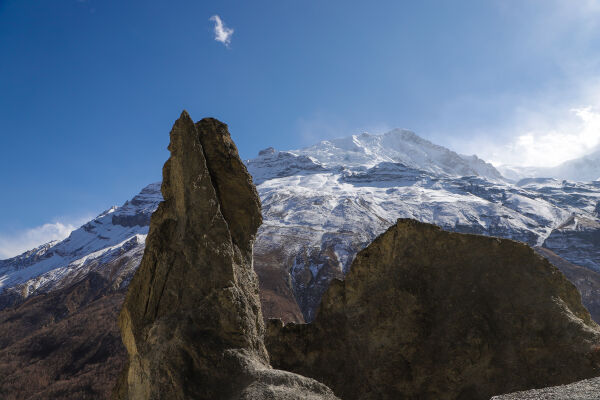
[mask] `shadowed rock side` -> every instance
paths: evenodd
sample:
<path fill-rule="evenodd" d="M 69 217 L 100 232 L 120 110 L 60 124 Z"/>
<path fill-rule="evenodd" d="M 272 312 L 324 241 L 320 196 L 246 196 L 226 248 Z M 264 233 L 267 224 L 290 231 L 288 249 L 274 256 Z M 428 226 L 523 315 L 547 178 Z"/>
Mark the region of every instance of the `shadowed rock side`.
<path fill-rule="evenodd" d="M 593 320 L 598 323 L 600 320 L 600 273 L 571 263 L 558 256 L 550 250 L 542 247 L 536 247 L 534 250 L 546 258 L 562 272 L 568 280 L 574 284 L 581 294 L 583 304 L 590 313 Z"/>
<path fill-rule="evenodd" d="M 328 385 L 343 399 L 489 399 L 491 395 L 520 390 L 566 383 L 600 374 L 598 355 L 595 348 L 600 342 L 600 329 L 583 306 L 576 288 L 557 269 L 527 246 L 518 242 L 481 236 L 446 232 L 435 226 L 406 219 L 402 219 L 356 256 L 345 281 L 334 281 L 324 296 L 315 321 L 307 325 L 283 324 L 278 320 L 271 320 L 268 327 L 267 344 L 273 366 L 312 377 Z"/>
<path fill-rule="evenodd" d="M 263 340 L 264 328 L 258 293 L 258 282 L 252 267 L 252 246 L 257 229 L 261 222 L 260 202 L 250 177 L 240 159 L 225 125 L 213 119 L 204 119 L 195 125 L 185 110 L 171 131 L 169 149 L 172 155 L 163 168 L 162 192 L 164 199 L 152 217 L 144 255 L 140 266 L 131 282 L 119 320 L 123 341 L 129 355 L 129 363 L 115 391 L 115 397 L 121 399 L 324 399 L 335 398 L 327 387 L 313 380 L 290 373 L 271 369 Z"/>

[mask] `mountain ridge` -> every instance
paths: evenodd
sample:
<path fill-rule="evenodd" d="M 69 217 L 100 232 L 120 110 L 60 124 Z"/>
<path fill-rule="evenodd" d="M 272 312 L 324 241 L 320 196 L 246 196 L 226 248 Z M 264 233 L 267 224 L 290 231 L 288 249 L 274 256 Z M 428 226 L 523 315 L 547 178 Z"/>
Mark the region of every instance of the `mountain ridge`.
<path fill-rule="evenodd" d="M 264 309 L 286 314 L 290 320 L 312 320 L 321 295 L 333 278 L 343 279 L 355 254 L 386 229 L 398 218 L 412 218 L 458 232 L 483 234 L 514 239 L 536 246 L 543 246 L 576 264 L 587 257 L 587 267 L 600 272 L 600 256 L 564 244 L 587 240 L 578 230 L 571 233 L 559 227 L 573 217 L 597 220 L 600 201 L 600 183 L 577 183 L 552 179 L 530 178 L 514 184 L 495 178 L 497 171 L 492 169 L 492 180 L 480 175 L 458 176 L 451 174 L 458 168 L 470 168 L 464 158 L 479 162 L 477 157 L 466 157 L 434 144 L 407 130 L 395 130 L 383 135 L 364 134 L 321 142 L 302 150 L 280 151 L 270 148 L 261 151 L 257 157 L 245 162 L 261 197 L 264 221 L 255 244 L 255 267 L 261 279 L 263 302 L 271 305 Z M 0 282 L 4 288 L 0 294 L 0 308 L 17 303 L 30 295 L 50 291 L 85 275 L 89 271 L 101 271 L 111 260 L 120 259 L 124 269 L 107 272 L 114 285 L 126 285 L 140 260 L 150 216 L 162 198 L 158 182 L 148 186 L 121 207 L 113 207 L 72 233 L 65 241 L 46 245 L 8 260 L 0 261 Z M 400 156 L 416 146 L 424 147 L 407 158 Z"/>

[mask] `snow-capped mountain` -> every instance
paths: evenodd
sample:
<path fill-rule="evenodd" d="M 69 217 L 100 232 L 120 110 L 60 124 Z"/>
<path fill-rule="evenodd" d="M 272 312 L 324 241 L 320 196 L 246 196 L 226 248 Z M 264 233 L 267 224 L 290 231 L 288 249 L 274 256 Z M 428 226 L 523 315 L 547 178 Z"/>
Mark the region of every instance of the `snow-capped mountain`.
<path fill-rule="evenodd" d="M 502 175 L 490 164 L 480 159 L 476 156 L 463 156 L 441 146 L 436 145 L 407 130 L 396 129 L 382 135 L 372 135 L 365 133 L 344 138 L 323 141 L 313 146 L 299 150 L 294 150 L 286 152 L 277 152 L 272 148 L 265 149 L 259 155 L 259 159 L 249 161 L 249 167 L 258 183 L 265 179 L 269 179 L 283 173 L 288 174 L 294 171 L 300 172 L 310 170 L 344 168 L 370 168 L 382 163 L 401 163 L 408 167 L 432 173 L 453 176 L 481 176 L 493 181 L 504 181 Z M 288 168 L 283 170 L 279 168 Z"/>
<path fill-rule="evenodd" d="M 439 225 L 448 230 L 505 237 L 548 248 L 569 261 L 600 271 L 600 257 L 590 245 L 580 246 L 575 242 L 592 243 L 600 227 L 600 182 L 580 183 L 539 178 L 522 180 L 516 184 L 508 183 L 494 167 L 474 156 L 463 156 L 427 141 L 408 131 L 395 130 L 383 135 L 364 134 L 321 142 L 305 149 L 284 151 L 268 148 L 246 163 L 261 196 L 264 222 L 259 230 L 255 246 L 255 267 L 260 279 L 265 315 L 289 313 L 291 320 L 301 312 L 306 320 L 313 319 L 322 294 L 333 278 L 343 278 L 355 254 L 400 218 L 408 217 Z M 47 244 L 17 257 L 0 262 L 1 306 L 33 294 L 52 290 L 81 277 L 91 270 L 103 272 L 115 286 L 125 285 L 141 259 L 150 216 L 162 199 L 159 184 L 152 184 L 123 206 L 110 209 L 76 231 L 63 242 Z M 281 310 L 279 300 L 285 302 L 287 309 Z"/>
<path fill-rule="evenodd" d="M 554 167 L 525 167 L 503 166 L 498 168 L 507 179 L 517 180 L 529 177 L 548 177 L 565 180 L 584 182 L 594 181 L 600 179 L 600 149 L 582 157 L 567 161 Z"/>
<path fill-rule="evenodd" d="M 29 296 L 54 290 L 63 287 L 80 279 L 91 271 L 99 272 L 111 281 L 116 287 L 126 285 L 137 267 L 142 255 L 151 215 L 161 200 L 160 183 L 149 185 L 131 200 L 120 207 L 112 207 L 70 234 L 68 238 L 60 242 L 51 242 L 13 258 L 0 261 L 0 306 L 5 307 Z"/>
<path fill-rule="evenodd" d="M 411 167 L 403 163 L 387 161 L 361 164 L 353 160 L 344 166 L 347 155 L 325 143 L 327 157 L 312 156 L 308 149 L 290 152 L 264 151 L 255 159 L 248 161 L 249 171 L 257 178 L 258 190 L 262 200 L 264 220 L 255 246 L 256 268 L 258 272 L 269 263 L 284 265 L 290 276 L 295 296 L 307 320 L 312 319 L 321 296 L 333 278 L 342 278 L 356 253 L 395 222 L 397 218 L 412 218 L 436 224 L 448 230 L 505 237 L 526 242 L 533 246 L 542 246 L 553 231 L 574 215 L 592 216 L 600 198 L 600 185 L 563 182 L 551 179 L 525 180 L 516 185 L 476 175 L 459 177 L 445 173 L 430 172 L 434 167 L 427 163 L 428 170 Z M 600 269 L 600 258 L 591 261 Z"/>

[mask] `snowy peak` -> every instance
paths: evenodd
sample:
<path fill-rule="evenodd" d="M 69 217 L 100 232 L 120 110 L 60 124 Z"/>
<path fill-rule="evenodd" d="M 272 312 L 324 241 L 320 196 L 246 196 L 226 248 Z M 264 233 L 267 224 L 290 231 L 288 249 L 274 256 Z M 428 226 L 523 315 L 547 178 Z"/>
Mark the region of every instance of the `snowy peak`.
<path fill-rule="evenodd" d="M 338 171 L 342 168 L 351 169 L 370 169 L 381 163 L 403 164 L 407 167 L 433 173 L 451 176 L 481 176 L 494 181 L 502 181 L 503 177 L 494 167 L 475 156 L 462 156 L 446 148 L 432 143 L 407 130 L 396 129 L 382 135 L 373 135 L 366 133 L 335 139 L 322 141 L 315 145 L 303 149 L 284 152 L 279 152 L 271 148 L 261 151 L 256 159 L 248 160 L 248 167 L 258 185 L 266 179 L 295 175 L 300 172 Z"/>
<path fill-rule="evenodd" d="M 7 260 L 0 260 L 0 293 L 5 289 L 26 285 L 21 294 L 30 295 L 39 289 L 48 288 L 57 284 L 68 275 L 77 275 L 120 256 L 138 246 L 143 247 L 149 224 L 150 217 L 162 199 L 159 182 L 148 186 L 121 207 L 112 207 L 72 232 L 66 239 L 60 242 L 51 242 Z M 6 303 L 0 300 L 0 305 Z"/>
<path fill-rule="evenodd" d="M 126 227 L 141 226 L 149 226 L 151 216 L 160 201 L 162 201 L 161 188 L 161 182 L 151 184 L 144 188 L 141 192 L 112 213 L 112 224 Z"/>
<path fill-rule="evenodd" d="M 468 165 L 475 173 L 474 175 L 482 176 L 495 181 L 505 181 L 505 179 L 502 175 L 492 164 L 485 161 L 474 155 L 469 156 L 465 155 L 459 155 Z"/>

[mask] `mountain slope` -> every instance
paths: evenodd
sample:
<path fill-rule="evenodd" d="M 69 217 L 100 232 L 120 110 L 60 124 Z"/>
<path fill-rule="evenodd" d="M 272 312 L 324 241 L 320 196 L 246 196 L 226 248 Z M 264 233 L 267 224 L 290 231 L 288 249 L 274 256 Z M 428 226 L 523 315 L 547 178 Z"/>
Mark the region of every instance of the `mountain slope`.
<path fill-rule="evenodd" d="M 574 284 L 581 294 L 583 303 L 590 313 L 594 321 L 600 321 L 600 273 L 590 269 L 571 263 L 560 257 L 550 250 L 542 247 L 535 247 L 536 252 L 546 258 L 562 272 L 568 280 Z"/>
<path fill-rule="evenodd" d="M 290 152 L 270 152 L 248 162 L 249 170 L 257 179 L 259 193 L 262 199 L 264 220 L 255 246 L 256 268 L 259 274 L 272 265 L 282 265 L 290 275 L 290 282 L 305 319 L 311 321 L 320 297 L 333 278 L 342 278 L 347 271 L 354 255 L 399 218 L 413 218 L 438 225 L 446 229 L 466 233 L 476 233 L 509 238 L 525 242 L 533 246 L 541 246 L 551 233 L 575 213 L 592 217 L 600 197 L 600 186 L 548 180 L 523 181 L 520 186 L 498 181 L 491 181 L 478 176 L 457 177 L 411 168 L 402 163 L 382 162 L 372 167 L 323 166 L 315 160 L 304 169 L 299 168 L 310 157 L 306 155 L 295 156 Z M 589 261 L 600 266 L 600 256 Z M 332 160 L 346 157 L 332 156 Z"/>
<path fill-rule="evenodd" d="M 126 355 L 118 330 L 117 319 L 125 294 L 125 289 L 111 290 L 109 282 L 98 274 L 93 272 L 76 284 L 35 296 L 16 307 L 0 310 L 0 392 L 5 400 L 88 399 L 107 399 L 120 371 L 126 361 Z"/>
<path fill-rule="evenodd" d="M 151 184 L 122 206 L 111 208 L 73 232 L 63 241 L 49 243 L 10 259 L 0 261 L 0 309 L 15 304 L 32 295 L 48 292 L 65 287 L 78 281 L 91 272 L 96 272 L 108 279 L 115 288 L 125 288 L 138 265 L 142 255 L 150 218 L 162 197 L 159 190 L 161 184 Z"/>

